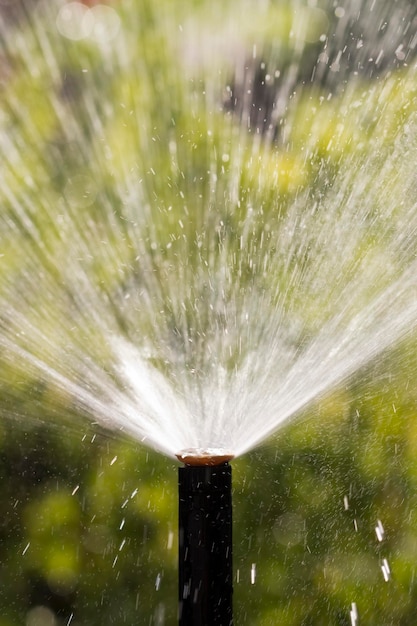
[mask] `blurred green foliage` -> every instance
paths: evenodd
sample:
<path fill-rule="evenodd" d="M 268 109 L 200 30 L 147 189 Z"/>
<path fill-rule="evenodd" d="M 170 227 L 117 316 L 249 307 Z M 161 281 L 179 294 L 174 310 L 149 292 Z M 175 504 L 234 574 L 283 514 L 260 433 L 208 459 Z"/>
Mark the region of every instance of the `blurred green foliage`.
<path fill-rule="evenodd" d="M 349 615 L 356 604 L 362 624 L 414 625 L 417 608 L 416 561 L 417 434 L 414 344 L 410 341 L 314 406 L 258 450 L 234 462 L 234 551 L 236 624 L 306 626 L 354 624 Z M 1 361 L 0 497 L 2 507 L 0 575 L 0 626 L 106 626 L 111 624 L 170 625 L 176 623 L 176 464 L 128 440 L 112 436 L 83 421 L 76 408 L 19 365 Z M 112 218 L 123 228 L 117 215 L 118 187 L 126 182 L 138 159 L 146 157 L 148 164 L 140 164 L 161 204 L 149 241 L 162 240 L 168 232 L 175 242 L 181 235 L 178 219 L 185 203 L 204 203 L 211 193 L 209 177 L 200 176 L 224 133 L 240 134 L 238 83 L 234 80 L 235 111 L 222 107 L 211 116 L 209 135 L 203 101 L 192 87 L 184 95 L 170 64 L 166 38 L 156 35 L 152 3 L 144 1 L 140 23 L 132 25 L 125 42 L 127 54 L 149 69 L 139 72 L 131 61 L 109 82 L 101 64 L 109 62 L 105 50 L 76 41 L 57 46 L 47 58 L 34 21 L 20 16 L 21 40 L 2 86 L 4 106 L 0 118 L 3 152 L 21 143 L 33 150 L 10 152 L 2 183 L 9 193 L 0 210 L 9 217 L 10 238 L 2 238 L 3 251 L 13 248 L 7 268 L 10 283 L 19 280 L 23 257 L 36 245 L 48 272 L 56 271 L 49 260 L 56 249 L 65 255 L 67 240 L 48 218 L 50 210 L 97 212 L 102 204 L 112 205 Z M 346 86 L 349 64 L 339 76 L 344 92 L 344 109 L 328 95 L 336 80 L 327 73 L 309 88 L 305 84 L 322 28 L 335 29 L 333 3 L 303 3 L 303 10 L 319 5 L 314 16 L 295 17 L 291 3 L 273 3 L 267 16 L 244 20 L 246 42 L 261 36 L 268 38 L 272 70 L 279 52 L 285 72 L 295 62 L 300 69 L 293 86 L 303 88 L 288 100 L 282 119 L 272 128 L 275 139 L 259 148 L 260 160 L 246 137 L 238 182 L 243 198 L 258 201 L 263 211 L 283 210 L 306 188 L 321 194 L 358 149 L 364 157 L 392 140 L 416 106 L 415 76 L 405 67 L 367 71 Z M 36 306 L 47 294 L 25 304 L 34 325 L 49 324 L 60 347 L 60 317 L 79 306 L 69 288 L 66 303 L 50 303 L 54 314 L 42 320 Z M 99 250 L 90 263 L 102 289 L 110 295 L 125 288 L 119 272 Z M 83 206 L 74 183 L 94 158 L 97 202 Z M 224 236 L 232 240 L 243 214 L 237 205 L 224 207 Z M 161 150 L 137 152 L 137 144 L 154 136 L 167 145 L 166 162 L 160 162 Z M 169 141 L 174 123 L 177 135 L 186 138 L 179 147 L 177 172 L 170 166 Z M 224 200 L 223 181 L 234 157 L 217 162 L 217 202 Z M 290 32 L 297 20 L 306 28 L 302 52 L 294 50 Z M 76 141 L 64 142 L 63 127 L 71 138 L 71 119 L 78 119 L 84 132 Z M 98 129 L 86 113 L 84 93 L 93 99 L 92 111 L 101 115 Z M 126 121 L 132 109 L 147 111 L 140 123 Z M 158 92 L 172 100 L 172 107 L 159 107 L 153 96 Z M 181 171 L 184 163 L 196 174 L 193 180 L 182 180 Z M 119 11 L 127 23 L 132 2 L 120 3 Z M 64 83 L 51 84 L 51 64 L 56 68 Z M 173 210 L 163 205 L 168 180 Z M 18 207 L 22 204 L 31 216 L 30 229 Z M 190 233 L 195 231 L 196 210 L 187 223 Z M 206 3 L 194 2 L 195 8 L 205 18 Z M 247 136 L 265 133 L 255 122 Z M 124 103 L 122 107 L 106 110 L 106 102 Z M 159 2 L 160 10 L 169 13 L 169 2 Z M 43 187 L 41 204 L 32 194 Z M 194 112 L 193 125 L 189 124 L 190 101 Z"/>

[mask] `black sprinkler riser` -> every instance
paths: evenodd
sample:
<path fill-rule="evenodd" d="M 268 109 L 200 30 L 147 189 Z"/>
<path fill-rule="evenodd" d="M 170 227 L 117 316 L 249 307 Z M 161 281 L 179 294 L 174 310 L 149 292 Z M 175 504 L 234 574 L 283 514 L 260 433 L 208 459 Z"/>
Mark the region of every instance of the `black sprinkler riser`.
<path fill-rule="evenodd" d="M 214 466 L 185 466 L 179 468 L 179 626 L 231 626 L 233 621 L 232 597 L 233 593 L 232 552 L 232 508 L 231 485 L 231 466 L 226 463 Z"/>

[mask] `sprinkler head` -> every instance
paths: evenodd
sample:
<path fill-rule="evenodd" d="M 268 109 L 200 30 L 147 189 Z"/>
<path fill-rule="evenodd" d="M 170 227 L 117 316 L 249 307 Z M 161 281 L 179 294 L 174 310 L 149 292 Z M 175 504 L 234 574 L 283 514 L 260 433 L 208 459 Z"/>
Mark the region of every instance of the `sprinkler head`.
<path fill-rule="evenodd" d="M 234 454 L 227 450 L 219 448 L 208 448 L 206 449 L 200 448 L 194 449 L 185 449 L 176 454 L 178 460 L 188 466 L 217 466 L 226 463 L 234 458 Z"/>
<path fill-rule="evenodd" d="M 178 468 L 178 491 L 179 497 L 178 520 L 178 554 L 179 574 L 178 578 L 179 626 L 232 626 L 233 620 L 232 513 L 232 496 L 231 489 L 232 467 L 227 463 L 234 455 L 224 449 L 200 448 L 182 450 L 177 455 L 178 459 L 186 464 Z"/>

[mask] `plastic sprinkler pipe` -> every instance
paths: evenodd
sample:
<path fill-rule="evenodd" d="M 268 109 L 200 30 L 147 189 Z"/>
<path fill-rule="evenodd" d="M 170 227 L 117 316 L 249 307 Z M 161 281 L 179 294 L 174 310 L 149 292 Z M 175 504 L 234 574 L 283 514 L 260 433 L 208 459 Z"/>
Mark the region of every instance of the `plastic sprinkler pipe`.
<path fill-rule="evenodd" d="M 210 451 L 192 450 L 179 453 L 176 457 L 186 465 L 179 468 L 179 626 L 231 626 L 233 622 L 232 596 L 233 592 L 232 554 L 232 511 L 231 488 L 231 467 L 228 463 L 234 456 L 220 451 Z"/>

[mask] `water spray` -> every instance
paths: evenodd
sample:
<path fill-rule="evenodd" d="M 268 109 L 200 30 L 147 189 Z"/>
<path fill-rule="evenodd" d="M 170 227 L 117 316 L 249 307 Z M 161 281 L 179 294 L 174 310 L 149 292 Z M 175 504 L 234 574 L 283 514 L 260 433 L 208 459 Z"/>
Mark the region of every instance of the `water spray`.
<path fill-rule="evenodd" d="M 215 449 L 201 450 L 184 450 L 176 455 L 183 464 L 179 471 L 179 626 L 231 626 L 233 622 L 232 524 L 231 473 L 230 461 L 234 455 L 222 450 Z"/>

